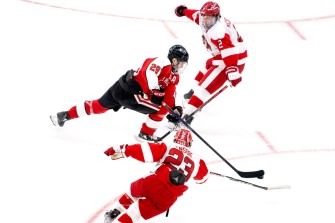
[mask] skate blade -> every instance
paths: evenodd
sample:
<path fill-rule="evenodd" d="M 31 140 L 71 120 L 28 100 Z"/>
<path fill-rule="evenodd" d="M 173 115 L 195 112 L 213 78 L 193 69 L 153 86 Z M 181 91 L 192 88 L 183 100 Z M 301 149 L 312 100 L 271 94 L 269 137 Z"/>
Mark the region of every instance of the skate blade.
<path fill-rule="evenodd" d="M 154 142 L 152 141 L 148 141 L 144 139 L 139 137 L 138 135 L 134 135 L 135 140 L 139 143 L 150 142 Z"/>
<path fill-rule="evenodd" d="M 51 121 L 54 126 L 59 126 L 58 123 L 57 117 L 55 116 L 49 115 L 51 116 L 49 116 Z"/>
<path fill-rule="evenodd" d="M 156 140 L 146 140 L 142 138 L 137 135 L 134 135 L 135 140 L 139 143 L 149 142 L 150 143 L 156 143 L 161 142 L 160 138 L 159 138 Z"/>

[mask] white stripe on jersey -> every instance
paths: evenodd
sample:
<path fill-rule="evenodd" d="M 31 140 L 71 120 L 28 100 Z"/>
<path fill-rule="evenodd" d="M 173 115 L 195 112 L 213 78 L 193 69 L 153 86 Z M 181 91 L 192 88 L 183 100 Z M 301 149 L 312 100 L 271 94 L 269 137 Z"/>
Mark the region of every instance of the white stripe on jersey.
<path fill-rule="evenodd" d="M 205 80 L 205 81 L 202 82 L 200 86 L 203 88 L 207 88 L 209 84 L 211 84 L 216 77 L 221 73 L 223 69 L 220 69 L 220 67 L 216 68 L 215 68 Z M 210 96 L 209 92 L 208 95 L 207 94 L 204 98 L 200 98 L 204 101 L 204 99 L 208 97 L 209 96 Z"/>
<path fill-rule="evenodd" d="M 241 59 L 238 60 L 238 65 L 240 65 L 245 64 L 247 59 L 245 58 Z"/>
<path fill-rule="evenodd" d="M 135 98 L 138 104 L 141 104 L 145 106 L 155 110 L 158 111 L 160 110 L 160 106 L 157 105 L 151 102 L 150 100 L 146 99 L 140 95 L 134 95 Z"/>
<path fill-rule="evenodd" d="M 144 143 L 142 143 L 141 146 L 144 159 L 144 161 L 150 163 L 148 162 L 153 162 L 153 158 L 151 150 L 148 143 L 146 142 Z"/>
<path fill-rule="evenodd" d="M 222 58 L 223 58 L 233 55 L 239 54 L 238 49 L 236 47 L 232 47 L 232 48 L 225 49 L 221 51 Z"/>

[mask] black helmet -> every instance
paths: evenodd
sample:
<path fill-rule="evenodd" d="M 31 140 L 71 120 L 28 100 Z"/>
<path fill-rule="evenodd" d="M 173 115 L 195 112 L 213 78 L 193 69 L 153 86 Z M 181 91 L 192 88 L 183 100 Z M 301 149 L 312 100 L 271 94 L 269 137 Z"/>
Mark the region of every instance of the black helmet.
<path fill-rule="evenodd" d="M 188 52 L 187 51 L 183 46 L 179 45 L 174 45 L 169 49 L 168 58 L 170 61 L 171 63 L 173 58 L 177 58 L 178 60 L 179 61 L 184 62 L 188 62 L 189 56 Z"/>
<path fill-rule="evenodd" d="M 170 170 L 169 178 L 171 183 L 175 185 L 180 185 L 184 184 L 186 180 L 185 175 L 178 170 L 172 170 L 171 172 Z"/>

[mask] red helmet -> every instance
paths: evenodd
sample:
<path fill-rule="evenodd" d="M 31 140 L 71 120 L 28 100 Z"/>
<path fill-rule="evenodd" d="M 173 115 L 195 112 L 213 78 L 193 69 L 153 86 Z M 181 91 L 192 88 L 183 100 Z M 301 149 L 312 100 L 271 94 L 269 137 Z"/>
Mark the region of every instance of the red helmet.
<path fill-rule="evenodd" d="M 215 16 L 220 15 L 220 6 L 215 2 L 209 1 L 204 4 L 200 10 L 200 14 L 203 16 Z"/>
<path fill-rule="evenodd" d="M 192 141 L 192 136 L 190 131 L 186 129 L 179 129 L 176 133 L 174 137 L 174 142 L 181 145 L 188 147 L 191 147 L 192 143 L 193 139 Z"/>

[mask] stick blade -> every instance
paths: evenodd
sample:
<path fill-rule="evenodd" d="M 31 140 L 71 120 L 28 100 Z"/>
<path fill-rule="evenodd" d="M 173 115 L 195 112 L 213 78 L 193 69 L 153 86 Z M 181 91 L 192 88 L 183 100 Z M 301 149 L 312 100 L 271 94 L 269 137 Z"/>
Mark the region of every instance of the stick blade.
<path fill-rule="evenodd" d="M 282 185 L 278 186 L 268 187 L 267 190 L 271 190 L 284 189 L 291 189 L 291 186 L 289 185 Z"/>
<path fill-rule="evenodd" d="M 256 171 L 246 172 L 239 171 L 237 172 L 240 177 L 245 178 L 256 178 L 263 179 L 265 172 L 264 170 L 260 170 Z"/>

